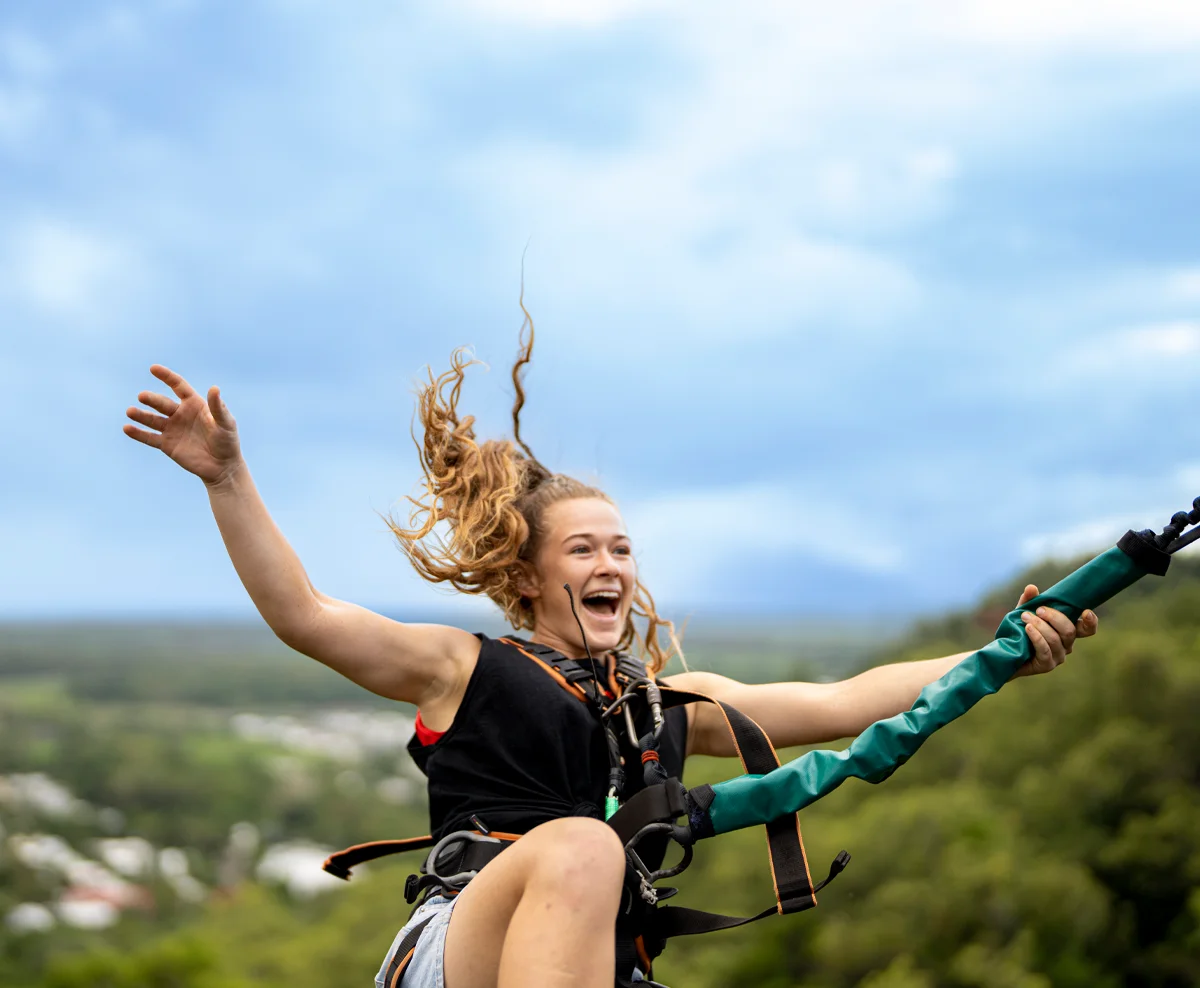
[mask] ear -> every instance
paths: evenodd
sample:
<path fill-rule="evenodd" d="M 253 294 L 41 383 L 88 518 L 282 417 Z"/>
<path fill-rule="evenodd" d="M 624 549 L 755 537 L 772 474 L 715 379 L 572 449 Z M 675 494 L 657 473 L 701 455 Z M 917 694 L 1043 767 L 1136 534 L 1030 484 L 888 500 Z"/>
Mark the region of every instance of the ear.
<path fill-rule="evenodd" d="M 531 600 L 541 597 L 541 584 L 533 565 L 525 561 L 517 562 L 518 572 L 516 585 L 520 595 Z"/>

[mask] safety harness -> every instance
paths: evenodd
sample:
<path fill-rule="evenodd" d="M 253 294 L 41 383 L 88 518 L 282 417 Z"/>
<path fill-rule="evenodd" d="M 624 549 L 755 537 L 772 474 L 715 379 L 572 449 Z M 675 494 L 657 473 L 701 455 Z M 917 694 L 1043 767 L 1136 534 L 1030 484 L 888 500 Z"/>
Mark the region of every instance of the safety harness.
<path fill-rule="evenodd" d="M 600 686 L 588 662 L 570 659 L 547 646 L 513 637 L 499 639 L 525 655 L 578 701 L 588 704 L 603 725 L 610 755 L 606 817 L 625 848 L 627 870 L 617 922 L 617 986 L 630 986 L 635 966 L 642 972 L 645 986 L 652 988 L 652 963 L 671 937 L 705 933 L 737 927 L 773 915 L 799 912 L 817 905 L 816 893 L 844 868 L 850 857 L 844 850 L 835 859 L 826 878 L 813 886 L 796 813 L 787 814 L 765 824 L 776 901 L 754 916 L 740 917 L 660 904 L 678 891 L 656 884 L 679 874 L 693 861 L 693 818 L 702 822 L 708 786 L 687 791 L 679 778 L 669 776 L 659 760 L 657 741 L 663 729 L 663 710 L 695 701 L 715 704 L 720 711 L 745 772 L 760 775 L 780 767 L 778 757 L 766 734 L 754 721 L 730 705 L 700 693 L 670 688 L 655 682 L 641 661 L 624 654 L 606 656 Z M 489 831 L 477 817 L 471 817 L 477 829 L 452 832 L 435 842 L 432 836 L 360 844 L 331 855 L 323 866 L 327 872 L 347 880 L 356 865 L 400 852 L 430 848 L 419 873 L 407 877 L 405 899 L 414 904 L 433 894 L 456 896 L 482 868 L 522 835 Z M 674 866 L 651 869 L 642 858 L 641 844 L 657 835 L 680 845 L 683 857 Z M 640 754 L 645 787 L 622 801 L 627 766 L 622 763 L 618 734 L 623 732 Z M 397 948 L 384 980 L 388 988 L 398 986 L 424 925 L 418 923 Z M 651 727 L 639 736 L 634 724 L 648 721 Z"/>

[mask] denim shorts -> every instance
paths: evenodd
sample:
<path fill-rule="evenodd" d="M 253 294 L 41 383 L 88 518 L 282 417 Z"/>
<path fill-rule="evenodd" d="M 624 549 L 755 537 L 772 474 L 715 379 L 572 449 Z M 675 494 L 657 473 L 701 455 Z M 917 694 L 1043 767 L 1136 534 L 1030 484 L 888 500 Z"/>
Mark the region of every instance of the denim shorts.
<path fill-rule="evenodd" d="M 422 931 L 413 951 L 412 959 L 395 988 L 445 988 L 444 956 L 446 936 L 453 908 L 457 900 L 434 894 L 416 909 L 406 924 L 397 934 L 375 978 L 376 988 L 394 988 L 385 984 L 386 973 L 398 948 L 410 929 L 427 918 L 429 923 Z M 634 969 L 631 980 L 636 983 L 642 981 L 644 976 L 640 969 Z"/>
<path fill-rule="evenodd" d="M 399 983 L 395 988 L 445 988 L 444 955 L 446 935 L 452 911 L 456 900 L 434 894 L 417 908 L 403 928 L 398 932 L 388 953 L 375 979 L 376 988 L 394 988 L 385 984 L 386 973 L 399 946 L 410 929 L 427 918 L 429 922 L 422 931 L 414 949 L 412 958 Z"/>

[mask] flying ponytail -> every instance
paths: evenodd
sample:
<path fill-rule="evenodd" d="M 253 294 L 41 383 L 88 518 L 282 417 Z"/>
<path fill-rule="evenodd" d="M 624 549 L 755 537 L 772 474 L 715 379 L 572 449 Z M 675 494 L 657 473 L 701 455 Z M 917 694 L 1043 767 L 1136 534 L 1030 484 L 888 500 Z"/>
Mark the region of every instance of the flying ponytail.
<path fill-rule="evenodd" d="M 515 397 L 512 414 L 514 440 L 476 440 L 473 416 L 459 417 L 458 405 L 467 368 L 476 362 L 463 347 L 452 352 L 450 369 L 435 377 L 431 369 L 419 389 L 413 435 L 423 472 L 422 492 L 407 499 L 413 507 L 406 527 L 389 515 L 385 520 L 417 574 L 431 583 L 446 583 L 463 593 L 486 595 L 496 603 L 514 629 L 533 629 L 533 613 L 517 588 L 522 567 L 534 557 L 545 508 L 561 500 L 591 497 L 612 501 L 603 491 L 562 474 L 554 474 L 541 464 L 520 435 L 520 415 L 526 400 L 522 377 L 531 359 L 534 336 L 533 320 L 522 302 L 524 317 L 518 354 L 512 370 Z M 652 674 L 660 673 L 674 653 L 682 654 L 673 625 L 657 616 L 653 599 L 640 580 L 636 584 L 632 610 L 618 647 L 627 650 L 636 644 Z M 645 630 L 635 627 L 634 617 L 645 619 Z M 416 423 L 419 419 L 422 434 L 418 439 Z"/>

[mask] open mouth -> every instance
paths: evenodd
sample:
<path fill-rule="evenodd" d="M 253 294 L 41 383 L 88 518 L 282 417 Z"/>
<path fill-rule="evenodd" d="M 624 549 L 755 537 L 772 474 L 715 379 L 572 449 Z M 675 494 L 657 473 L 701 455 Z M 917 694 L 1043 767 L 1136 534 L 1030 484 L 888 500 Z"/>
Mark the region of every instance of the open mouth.
<path fill-rule="evenodd" d="M 596 591 L 582 598 L 583 607 L 594 615 L 606 618 L 611 618 L 617 615 L 620 605 L 621 596 L 618 591 Z"/>

